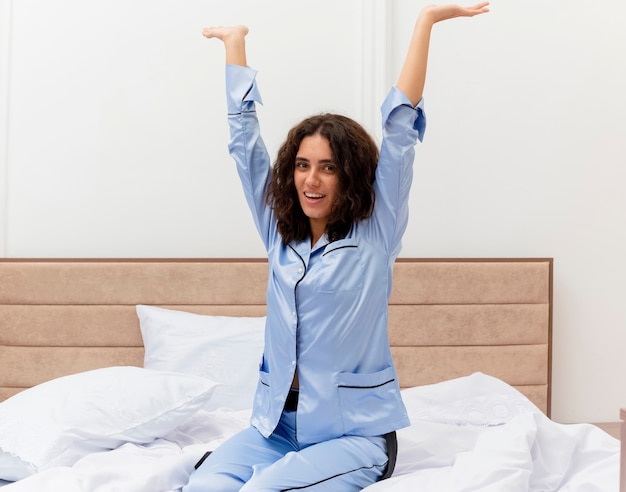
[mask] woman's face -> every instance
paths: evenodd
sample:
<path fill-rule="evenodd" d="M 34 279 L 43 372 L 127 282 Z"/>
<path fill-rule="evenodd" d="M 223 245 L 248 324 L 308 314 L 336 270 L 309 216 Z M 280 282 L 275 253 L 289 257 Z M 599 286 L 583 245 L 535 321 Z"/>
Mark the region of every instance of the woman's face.
<path fill-rule="evenodd" d="M 314 242 L 324 233 L 331 212 L 332 206 L 337 196 L 339 188 L 339 180 L 336 167 L 328 140 L 319 134 L 303 138 L 301 142 L 295 161 L 294 180 L 300 205 L 305 215 L 309 218 Z"/>

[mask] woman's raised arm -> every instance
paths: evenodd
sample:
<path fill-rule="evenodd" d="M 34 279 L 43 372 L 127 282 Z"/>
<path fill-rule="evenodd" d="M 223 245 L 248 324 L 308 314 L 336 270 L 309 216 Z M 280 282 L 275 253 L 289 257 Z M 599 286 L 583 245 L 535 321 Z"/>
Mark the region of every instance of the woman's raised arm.
<path fill-rule="evenodd" d="M 431 30 L 434 24 L 441 21 L 457 17 L 471 17 L 488 12 L 489 2 L 483 2 L 470 7 L 463 7 L 456 5 L 431 5 L 424 8 L 418 16 L 404 63 L 396 85 L 409 99 L 415 107 L 422 98 L 425 83 Z"/>

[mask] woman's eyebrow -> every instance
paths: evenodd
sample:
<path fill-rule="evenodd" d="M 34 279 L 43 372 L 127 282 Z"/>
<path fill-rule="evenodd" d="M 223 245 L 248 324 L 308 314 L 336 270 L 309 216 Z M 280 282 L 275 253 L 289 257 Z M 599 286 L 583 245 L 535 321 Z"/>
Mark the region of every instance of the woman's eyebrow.
<path fill-rule="evenodd" d="M 312 162 L 306 157 L 296 155 L 295 160 L 295 162 L 305 162 L 310 164 Z M 316 163 L 323 164 L 335 164 L 335 160 L 331 158 L 327 158 L 329 159 L 321 159 Z"/>

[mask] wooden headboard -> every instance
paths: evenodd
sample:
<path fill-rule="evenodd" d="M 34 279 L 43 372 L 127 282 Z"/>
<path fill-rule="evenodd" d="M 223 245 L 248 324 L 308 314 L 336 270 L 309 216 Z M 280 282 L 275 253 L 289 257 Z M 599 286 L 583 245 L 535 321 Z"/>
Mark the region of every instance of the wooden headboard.
<path fill-rule="evenodd" d="M 135 308 L 135 304 L 150 304 L 204 314 L 243 316 L 256 316 L 265 314 L 266 261 L 258 259 L 0 259 L 0 401 L 22 390 L 55 377 L 107 366 L 143 364 L 143 345 Z M 480 371 L 499 378 L 518 388 L 549 416 L 550 410 L 552 297 L 552 259 L 401 259 L 396 262 L 389 316 L 389 338 L 402 387 L 430 384 Z"/>

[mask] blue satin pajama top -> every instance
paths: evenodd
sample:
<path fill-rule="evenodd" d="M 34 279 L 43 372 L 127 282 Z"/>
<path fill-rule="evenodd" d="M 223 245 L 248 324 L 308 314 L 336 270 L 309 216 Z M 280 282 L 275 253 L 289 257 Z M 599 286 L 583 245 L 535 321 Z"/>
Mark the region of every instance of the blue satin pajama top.
<path fill-rule="evenodd" d="M 262 103 L 255 80 L 256 72 L 250 68 L 226 65 L 226 80 L 230 133 L 229 150 L 236 163 L 247 201 L 268 254 L 267 318 L 264 354 L 260 366 L 260 377 L 254 401 L 251 423 L 267 438 L 278 424 L 296 369 L 299 377 L 299 400 L 297 412 L 297 436 L 300 443 L 315 443 L 346 435 L 381 435 L 409 425 L 409 419 L 402 401 L 396 373 L 389 346 L 387 328 L 387 305 L 392 283 L 392 265 L 401 248 L 401 239 L 408 221 L 408 202 L 416 140 L 421 140 L 426 125 L 421 103 L 415 108 L 399 89 L 394 86 L 382 105 L 383 139 L 375 182 L 375 206 L 371 218 L 355 224 L 344 239 L 331 242 L 324 236 L 312 247 L 309 240 L 284 244 L 277 230 L 275 216 L 264 200 L 271 173 L 271 161 L 260 134 L 254 103 Z"/>

